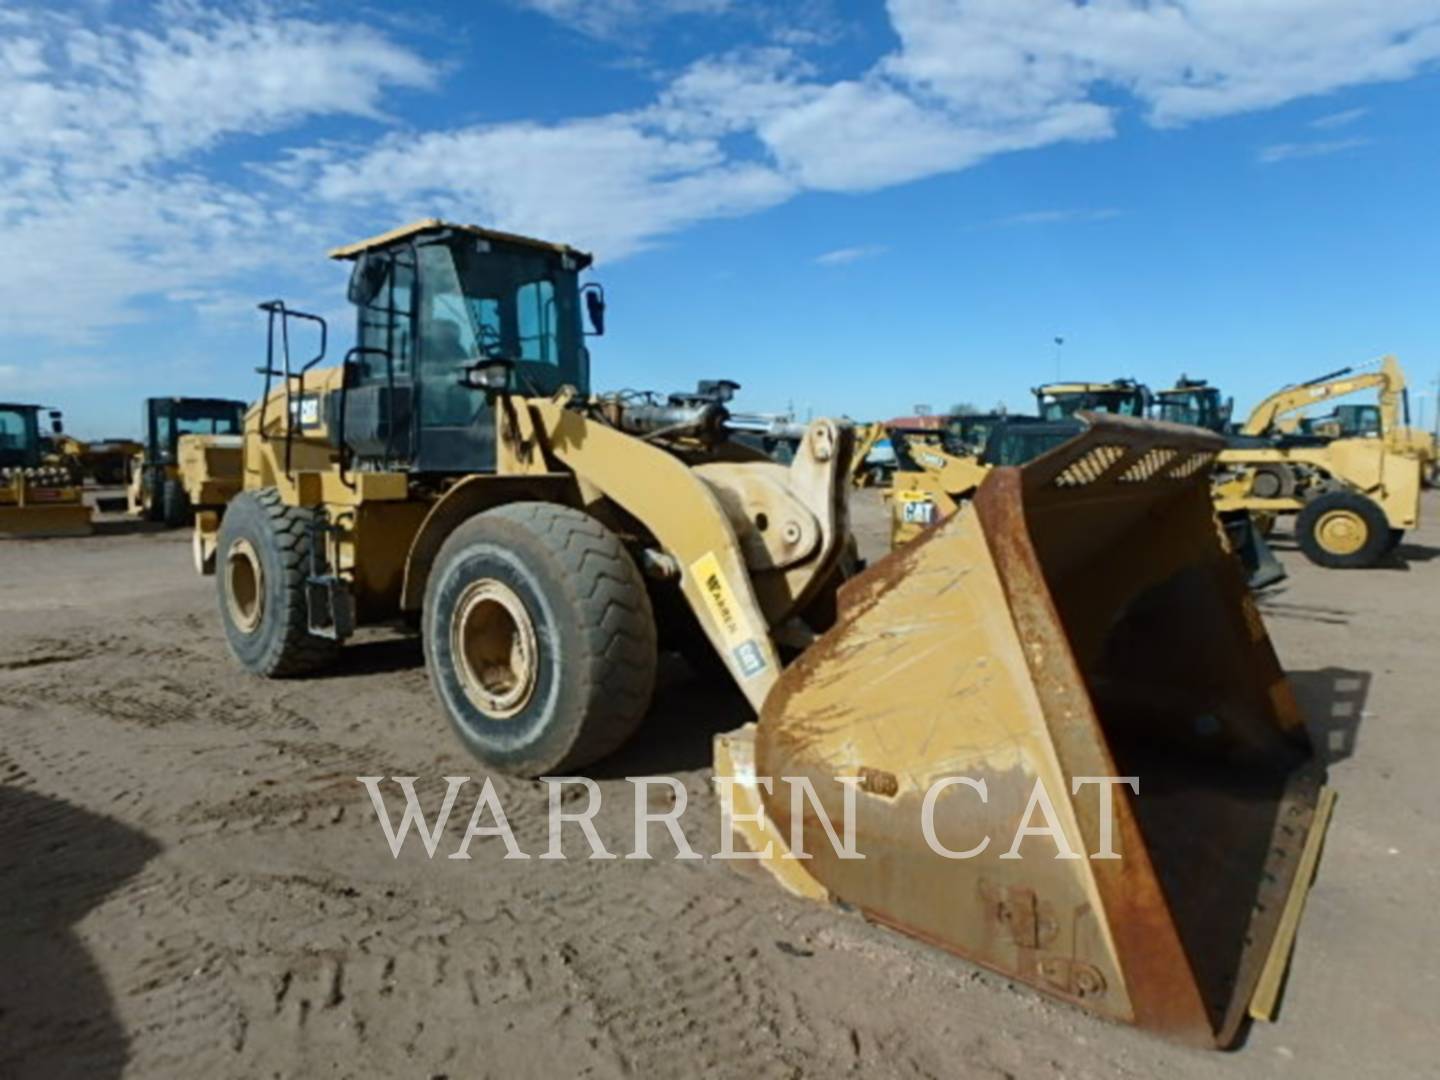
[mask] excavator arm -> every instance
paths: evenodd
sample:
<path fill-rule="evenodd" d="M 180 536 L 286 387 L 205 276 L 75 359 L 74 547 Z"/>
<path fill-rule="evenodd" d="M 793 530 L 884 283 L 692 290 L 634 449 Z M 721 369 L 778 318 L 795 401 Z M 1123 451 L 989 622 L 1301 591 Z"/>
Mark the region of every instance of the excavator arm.
<path fill-rule="evenodd" d="M 1262 401 L 1250 414 L 1241 430 L 1242 435 L 1263 436 L 1276 431 L 1289 432 L 1298 424 L 1300 411 L 1320 402 L 1370 389 L 1378 389 L 1383 422 L 1387 431 L 1404 425 L 1401 415 L 1405 380 L 1403 372 L 1395 356 L 1385 356 L 1378 371 L 1356 373 L 1345 372 L 1333 377 L 1282 389 Z"/>

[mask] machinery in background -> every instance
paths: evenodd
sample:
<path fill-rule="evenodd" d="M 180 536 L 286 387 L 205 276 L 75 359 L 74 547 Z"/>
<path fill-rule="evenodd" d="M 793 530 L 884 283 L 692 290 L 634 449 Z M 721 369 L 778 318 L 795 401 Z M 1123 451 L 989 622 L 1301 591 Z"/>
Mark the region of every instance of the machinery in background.
<path fill-rule="evenodd" d="M 83 500 L 82 479 L 76 474 L 73 463 L 54 454 L 53 441 L 64 436 L 61 413 L 33 404 L 0 403 L 0 538 L 33 538 L 86 535 L 93 532 L 92 509 Z M 51 430 L 48 436 L 41 433 L 40 414 L 48 411 Z"/>
<path fill-rule="evenodd" d="M 174 527 L 187 525 L 196 510 L 212 512 L 223 507 L 240 489 L 241 435 L 247 403 L 235 400 L 210 398 L 160 397 L 147 399 L 144 405 L 144 446 L 132 459 L 127 494 L 128 508 L 132 515 Z"/>
<path fill-rule="evenodd" d="M 1039 419 L 1045 422 L 1063 421 L 1082 411 L 1140 418 L 1147 417 L 1150 405 L 1150 394 L 1148 388 L 1134 380 L 1121 378 L 1108 382 L 1060 382 L 1043 385 L 1032 390 L 1036 400 Z"/>
<path fill-rule="evenodd" d="M 257 676 L 297 676 L 326 667 L 358 625 L 418 624 L 432 689 L 455 737 L 489 767 L 529 777 L 581 770 L 629 740 L 649 709 L 661 649 L 717 660 L 759 719 L 715 738 L 715 770 L 733 833 L 787 889 L 839 903 L 1094 1012 L 1198 1045 L 1231 1046 L 1250 1016 L 1271 1016 L 1295 931 L 1323 834 L 1329 805 L 1300 715 L 1242 580 L 1215 527 L 1207 477 L 1222 443 L 1207 433 L 1115 416 L 1092 417 L 1080 436 L 1022 466 L 994 466 L 956 515 L 856 577 L 848 515 L 853 429 L 826 418 L 809 423 L 787 467 L 736 441 L 725 402 L 595 393 L 584 336 L 604 331 L 604 294 L 578 280 L 591 257 L 568 246 L 430 219 L 331 252 L 349 262 L 358 339 L 339 364 L 325 368 L 325 321 L 272 301 L 265 389 L 246 417 L 240 491 L 218 522 L 196 515 L 201 567 L 215 574 L 220 621 L 233 656 Z M 1118 858 L 1057 860 L 1054 836 L 1017 838 L 1022 859 L 976 837 L 1014 832 L 1034 785 L 1044 784 L 1067 846 L 1091 854 L 1113 840 Z M 843 859 L 816 834 L 821 813 L 836 822 L 853 810 L 863 858 Z M 1107 788 L 1104 808 L 1070 778 L 1144 775 L 1144 789 Z M 316 329 L 320 345 L 303 363 L 289 355 L 301 322 Z M 805 778 L 818 802 L 792 803 L 793 779 Z M 950 782 L 959 775 L 990 785 L 988 800 Z"/>
<path fill-rule="evenodd" d="M 83 480 L 88 480 L 99 486 L 117 486 L 126 484 L 134 456 L 143 451 L 143 444 L 127 438 L 114 438 L 101 440 L 83 441 L 62 433 L 51 440 L 54 454 L 71 463 L 73 471 Z"/>
<path fill-rule="evenodd" d="M 1238 428 L 1221 457 L 1216 486 L 1217 506 L 1223 511 L 1246 510 L 1263 520 L 1276 516 L 1293 516 L 1296 541 L 1310 561 L 1329 568 L 1363 568 L 1373 566 L 1399 544 L 1408 530 L 1418 525 L 1424 476 L 1434 468 L 1433 439 L 1409 426 L 1407 390 L 1403 371 L 1394 356 L 1386 356 L 1376 370 L 1360 372 L 1347 369 L 1278 391 L 1261 402 Z M 1323 401 L 1373 389 L 1379 398 L 1375 406 L 1337 407 L 1331 420 L 1311 418 L 1307 432 L 1305 410 Z M 1367 416 L 1379 421 L 1374 427 L 1364 422 Z"/>
<path fill-rule="evenodd" d="M 1204 380 L 1191 379 L 1183 374 L 1174 386 L 1151 392 L 1150 415 L 1155 419 L 1198 427 L 1220 434 L 1229 432 L 1233 410 L 1233 398 L 1222 398 L 1219 389 L 1210 385 Z"/>

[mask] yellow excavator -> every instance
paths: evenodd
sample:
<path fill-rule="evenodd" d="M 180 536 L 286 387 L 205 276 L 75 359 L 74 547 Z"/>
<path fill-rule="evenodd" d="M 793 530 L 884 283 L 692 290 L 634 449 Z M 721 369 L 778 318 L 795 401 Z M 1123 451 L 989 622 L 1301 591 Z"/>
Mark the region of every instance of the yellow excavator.
<path fill-rule="evenodd" d="M 853 429 L 827 418 L 810 422 L 786 466 L 731 438 L 728 382 L 689 394 L 608 394 L 593 389 L 586 339 L 605 330 L 604 292 L 580 281 L 591 256 L 565 245 L 429 219 L 332 251 L 350 264 L 357 344 L 325 367 L 325 320 L 271 301 L 265 389 L 245 417 L 239 491 L 218 520 L 197 514 L 199 563 L 216 578 L 219 618 L 233 656 L 257 676 L 292 677 L 324 669 L 358 625 L 416 625 L 440 713 L 457 739 L 488 767 L 528 776 L 579 771 L 630 739 L 649 708 L 661 650 L 709 650 L 756 717 L 717 738 L 715 765 L 730 835 L 793 892 L 838 903 L 1101 1015 L 1206 1047 L 1233 1045 L 1248 1018 L 1272 1014 L 1331 805 L 1293 697 L 1251 600 L 1214 524 L 1208 477 L 1222 442 L 1208 433 L 1125 417 L 1093 416 L 1080 436 L 1020 467 L 994 467 L 955 515 L 857 576 L 848 513 Z M 856 859 L 816 841 L 850 809 Z M 314 329 L 316 348 L 293 360 L 303 325 Z M 1040 790 L 1053 829 L 1029 825 Z M 791 801 L 802 777 L 812 801 Z"/>
<path fill-rule="evenodd" d="M 54 441 L 64 436 L 60 413 L 34 404 L 0 403 L 0 538 L 34 538 L 87 535 L 93 532 L 92 509 L 84 502 L 81 477 L 76 473 L 74 462 L 58 455 L 53 449 Z M 48 410 L 52 430 L 49 439 L 41 433 L 40 415 Z"/>

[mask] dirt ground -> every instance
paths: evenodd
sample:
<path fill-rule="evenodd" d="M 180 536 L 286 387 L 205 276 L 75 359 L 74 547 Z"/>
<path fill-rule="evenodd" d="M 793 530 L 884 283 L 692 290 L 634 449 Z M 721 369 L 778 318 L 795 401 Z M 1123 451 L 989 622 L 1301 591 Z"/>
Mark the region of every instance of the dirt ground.
<path fill-rule="evenodd" d="M 1290 582 L 1265 605 L 1270 631 L 1306 707 L 1340 797 L 1278 1024 L 1257 1026 L 1244 1047 L 1230 1055 L 1184 1050 L 1063 1006 L 843 912 L 801 902 L 718 861 L 503 861 L 499 840 L 477 840 L 471 862 L 449 860 L 473 806 L 481 771 L 457 749 L 435 709 L 414 640 L 372 634 L 353 644 L 333 676 L 268 684 L 242 674 L 226 653 L 214 608 L 214 584 L 191 573 L 188 537 L 109 522 L 97 537 L 0 545 L 0 1076 L 360 1076 L 633 1075 L 1039 1077 L 1434 1077 L 1440 1055 L 1440 928 L 1429 920 L 1440 888 L 1440 816 L 1433 812 L 1440 674 L 1440 497 L 1429 495 L 1425 525 L 1385 570 L 1319 571 L 1282 541 Z M 611 850 L 628 852 L 633 808 L 625 775 L 676 774 L 688 787 L 687 834 L 699 851 L 715 852 L 720 832 L 708 769 L 710 735 L 746 718 L 740 698 L 713 684 L 698 684 L 676 660 L 648 725 L 630 749 L 594 770 L 608 799 L 597 824 Z M 428 809 L 437 806 L 445 775 L 474 775 L 433 861 L 413 842 L 393 860 L 358 775 L 415 776 Z M 522 849 L 544 851 L 546 791 L 536 783 L 494 778 Z M 859 510 L 872 553 L 880 538 L 878 503 L 868 493 Z"/>

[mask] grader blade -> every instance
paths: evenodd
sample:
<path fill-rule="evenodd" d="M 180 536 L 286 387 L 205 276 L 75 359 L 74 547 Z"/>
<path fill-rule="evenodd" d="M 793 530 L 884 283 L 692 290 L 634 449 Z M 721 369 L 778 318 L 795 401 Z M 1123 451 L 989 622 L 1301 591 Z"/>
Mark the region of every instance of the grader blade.
<path fill-rule="evenodd" d="M 79 502 L 33 502 L 23 505 L 0 505 L 0 539 L 34 539 L 85 536 L 94 533 L 91 508 Z"/>
<path fill-rule="evenodd" d="M 838 623 L 784 673 L 763 707 L 754 740 L 755 775 L 774 779 L 763 799 L 769 823 L 821 888 L 870 917 L 1105 1016 L 1199 1045 L 1230 1046 L 1250 1013 L 1272 1010 L 1330 806 L 1295 701 L 1211 508 L 1209 470 L 1222 442 L 1195 428 L 1091 415 L 1081 436 L 1020 468 L 997 467 L 958 513 L 845 586 Z M 808 779 L 837 831 L 851 791 L 857 860 L 836 846 L 813 802 L 796 799 L 789 778 Z"/>

